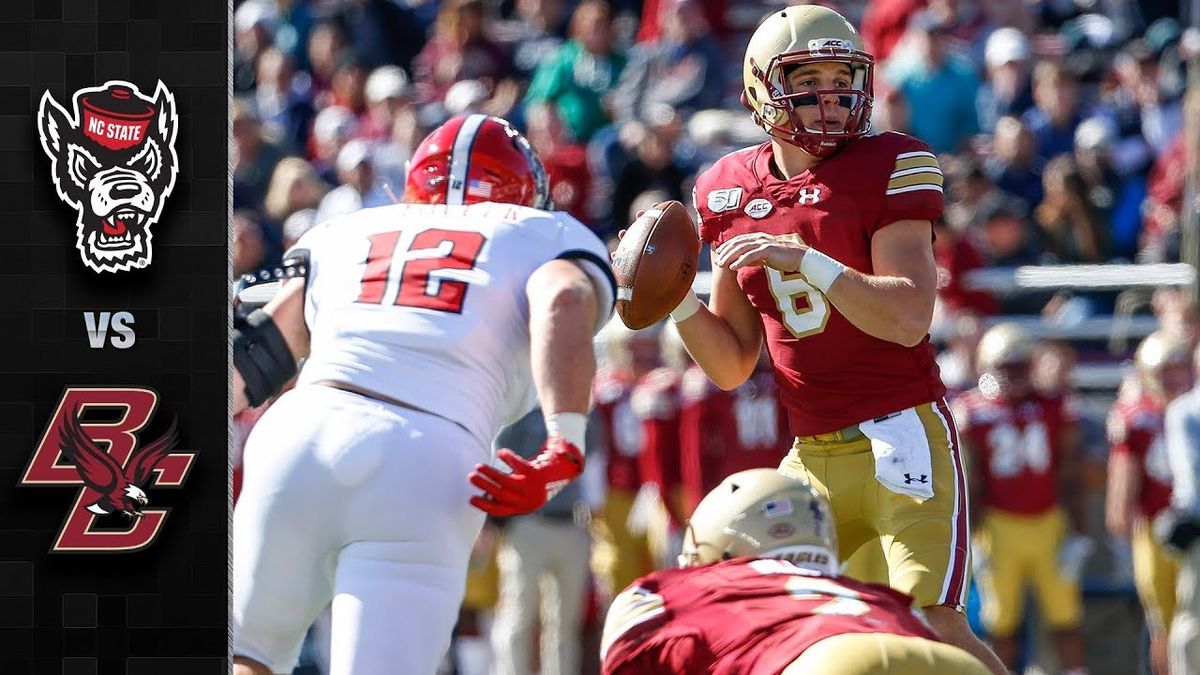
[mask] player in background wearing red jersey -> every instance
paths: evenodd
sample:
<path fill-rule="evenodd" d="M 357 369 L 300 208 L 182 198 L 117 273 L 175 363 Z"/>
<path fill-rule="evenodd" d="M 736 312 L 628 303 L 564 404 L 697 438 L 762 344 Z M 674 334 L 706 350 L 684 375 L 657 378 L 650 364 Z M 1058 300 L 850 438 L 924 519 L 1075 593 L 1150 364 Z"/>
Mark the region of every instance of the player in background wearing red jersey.
<path fill-rule="evenodd" d="M 638 580 L 616 598 L 608 612 L 601 649 L 604 675 L 664 674 L 677 675 L 876 675 L 981 675 L 989 672 L 979 661 L 961 649 L 939 642 L 908 596 L 885 586 L 837 576 L 837 540 L 828 503 L 808 484 L 761 467 L 730 475 L 703 499 L 688 523 L 679 569 L 655 572 Z"/>
<path fill-rule="evenodd" d="M 593 514 L 593 563 L 601 596 L 609 599 L 634 579 L 654 569 L 651 547 L 645 531 L 631 532 L 629 526 L 629 517 L 642 481 L 639 457 L 644 442 L 642 425 L 632 405 L 631 396 L 635 385 L 661 364 L 657 329 L 651 328 L 636 332 L 629 330 L 619 321 L 611 321 L 598 336 L 602 353 L 593 390 L 593 398 L 604 441 L 605 485 L 604 503 L 599 513 Z"/>
<path fill-rule="evenodd" d="M 653 516 L 652 548 L 655 552 L 656 569 L 672 564 L 678 550 L 682 528 L 688 511 L 684 509 L 680 479 L 679 429 L 681 400 L 681 377 L 690 360 L 674 328 L 663 323 L 656 327 L 659 342 L 660 366 L 646 375 L 636 386 L 631 396 L 634 411 L 640 421 L 642 445 L 638 458 L 642 482 L 640 500 Z"/>
<path fill-rule="evenodd" d="M 765 336 L 795 444 L 780 470 L 808 479 L 822 495 L 831 496 L 840 540 L 848 554 L 865 545 L 881 547 L 888 562 L 888 583 L 915 596 L 940 636 L 984 660 L 997 675 L 1007 673 L 1001 662 L 971 631 L 963 613 L 969 570 L 969 534 L 966 475 L 928 334 L 936 290 L 931 221 L 942 213 L 942 171 L 926 144 L 902 133 L 869 134 L 874 61 L 854 28 L 837 12 L 812 5 L 789 7 L 769 15 L 753 34 L 745 54 L 743 99 L 771 141 L 724 156 L 698 178 L 695 191 L 701 238 L 714 248 L 712 290 L 707 308 L 691 293 L 671 314 L 692 357 L 721 389 L 734 389 L 752 375 Z"/>
<path fill-rule="evenodd" d="M 1106 503 L 1106 524 L 1112 534 L 1132 540 L 1135 585 L 1145 612 L 1151 640 L 1151 662 L 1155 675 L 1167 675 L 1167 641 L 1171 620 L 1175 612 L 1175 593 L 1178 568 L 1176 560 L 1152 535 L 1151 522 L 1169 504 L 1172 477 L 1163 439 L 1165 406 L 1192 386 L 1191 357 L 1188 341 L 1173 334 L 1160 331 L 1146 337 L 1135 352 L 1138 394 L 1115 405 L 1108 418 L 1108 432 L 1111 445 Z"/>
<path fill-rule="evenodd" d="M 680 418 L 680 437 L 681 475 L 687 509 L 692 511 L 705 494 L 725 477 L 742 470 L 777 466 L 790 444 L 786 411 L 779 402 L 769 359 L 764 350 L 754 373 L 742 384 L 728 392 L 715 386 L 698 366 L 693 365 L 684 372 L 681 385 L 682 403 Z"/>
<path fill-rule="evenodd" d="M 1033 342 L 1017 324 L 1005 323 L 990 328 L 979 343 L 976 362 L 980 373 L 979 386 L 955 401 L 954 410 L 971 473 L 971 502 L 976 518 L 976 560 L 983 603 L 983 619 L 996 652 L 1009 667 L 1016 670 L 1020 644 L 1018 635 L 1027 589 L 1032 589 L 1042 617 L 1050 628 L 1064 675 L 1086 675 L 1084 648 L 1080 627 L 1083 614 L 1077 572 L 1092 544 L 1084 533 L 1079 471 L 1081 463 L 1077 405 L 1070 396 L 1045 397 L 1034 390 L 1031 380 Z"/>

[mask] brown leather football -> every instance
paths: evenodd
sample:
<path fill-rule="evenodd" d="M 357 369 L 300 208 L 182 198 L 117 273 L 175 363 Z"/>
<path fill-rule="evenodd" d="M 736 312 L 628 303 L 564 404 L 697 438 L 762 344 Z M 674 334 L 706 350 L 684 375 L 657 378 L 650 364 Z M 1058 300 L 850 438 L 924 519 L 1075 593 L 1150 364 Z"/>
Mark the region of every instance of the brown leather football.
<path fill-rule="evenodd" d="M 652 325 L 665 317 L 681 302 L 692 285 L 696 274 L 700 243 L 695 226 L 685 206 L 676 200 L 656 204 L 631 224 L 614 254 L 613 268 L 617 284 L 616 312 L 628 328 L 638 330 Z"/>

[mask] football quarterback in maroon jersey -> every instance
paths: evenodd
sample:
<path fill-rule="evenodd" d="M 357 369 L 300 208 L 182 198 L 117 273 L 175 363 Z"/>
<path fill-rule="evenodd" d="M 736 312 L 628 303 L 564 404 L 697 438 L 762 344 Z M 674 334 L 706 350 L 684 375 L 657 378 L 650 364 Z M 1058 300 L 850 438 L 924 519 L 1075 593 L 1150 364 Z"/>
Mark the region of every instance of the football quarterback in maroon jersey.
<path fill-rule="evenodd" d="M 831 501 L 841 543 L 848 556 L 863 546 L 880 547 L 892 586 L 915 597 L 941 636 L 981 658 L 998 675 L 1006 672 L 1001 662 L 971 631 L 962 612 L 968 580 L 969 536 L 966 473 L 928 335 L 937 288 L 932 223 L 943 211 L 942 173 L 936 157 L 924 142 L 901 133 L 870 134 L 874 62 L 854 27 L 836 12 L 818 5 L 790 6 L 766 17 L 749 40 L 743 66 L 743 101 L 771 140 L 723 157 L 697 179 L 694 196 L 701 238 L 713 249 L 712 291 L 707 307 L 692 293 L 670 314 L 694 360 L 721 389 L 734 389 L 752 374 L 765 338 L 795 444 L 779 468 L 809 481 Z"/>

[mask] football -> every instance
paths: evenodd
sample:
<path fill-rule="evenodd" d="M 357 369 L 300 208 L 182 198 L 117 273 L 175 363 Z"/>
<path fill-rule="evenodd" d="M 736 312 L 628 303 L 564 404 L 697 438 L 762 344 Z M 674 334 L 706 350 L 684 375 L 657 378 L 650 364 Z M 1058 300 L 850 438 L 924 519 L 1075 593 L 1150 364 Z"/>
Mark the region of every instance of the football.
<path fill-rule="evenodd" d="M 666 316 L 682 301 L 695 279 L 700 243 L 695 226 L 685 206 L 676 200 L 656 204 L 641 215 L 628 229 L 614 254 L 613 268 L 617 284 L 616 311 L 627 328 L 638 330 L 652 325 Z"/>

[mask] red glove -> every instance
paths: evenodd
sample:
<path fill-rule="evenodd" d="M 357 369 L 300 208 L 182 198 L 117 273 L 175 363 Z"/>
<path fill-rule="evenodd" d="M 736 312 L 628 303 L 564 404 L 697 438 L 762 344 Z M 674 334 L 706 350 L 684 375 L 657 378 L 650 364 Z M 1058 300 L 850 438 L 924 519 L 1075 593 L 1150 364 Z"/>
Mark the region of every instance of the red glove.
<path fill-rule="evenodd" d="M 469 477 L 470 482 L 485 493 L 470 498 L 471 505 L 493 516 L 509 516 L 526 514 L 535 511 L 582 472 L 584 461 L 583 453 L 574 445 L 559 436 L 547 440 L 538 456 L 529 462 L 508 449 L 500 449 L 496 456 L 512 468 L 512 473 L 505 473 L 490 465 L 478 464 Z"/>

